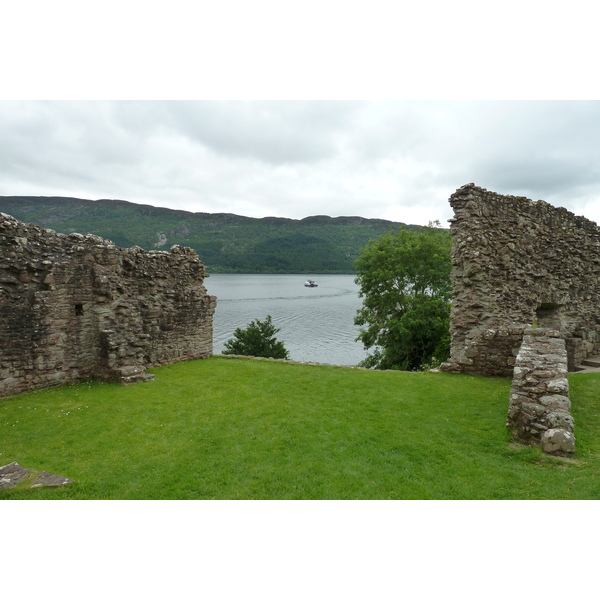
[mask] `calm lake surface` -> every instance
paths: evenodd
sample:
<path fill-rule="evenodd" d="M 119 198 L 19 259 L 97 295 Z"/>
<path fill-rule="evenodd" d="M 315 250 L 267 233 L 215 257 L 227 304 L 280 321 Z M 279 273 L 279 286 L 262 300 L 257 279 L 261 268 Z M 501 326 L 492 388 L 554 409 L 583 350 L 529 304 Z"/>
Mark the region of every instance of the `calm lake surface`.
<path fill-rule="evenodd" d="M 276 337 L 285 344 L 291 360 L 306 361 L 339 365 L 355 365 L 367 356 L 362 344 L 354 341 L 358 334 L 359 328 L 353 324 L 354 316 L 362 303 L 358 295 L 358 287 L 354 282 L 354 275 L 259 275 L 237 274 L 213 274 L 204 281 L 209 294 L 217 296 L 217 306 L 214 318 L 214 353 L 219 354 L 223 351 L 225 342 L 232 338 L 236 327 L 244 328 L 253 320 L 263 320 L 270 314 L 274 324 L 280 330 Z M 307 278 L 315 280 L 319 287 L 311 288 L 303 286 Z"/>

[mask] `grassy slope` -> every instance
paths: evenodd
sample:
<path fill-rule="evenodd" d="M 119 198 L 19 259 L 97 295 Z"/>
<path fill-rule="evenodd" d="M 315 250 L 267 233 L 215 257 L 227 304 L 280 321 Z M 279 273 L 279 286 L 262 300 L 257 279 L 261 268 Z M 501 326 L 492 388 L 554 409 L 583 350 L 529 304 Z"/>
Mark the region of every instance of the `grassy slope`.
<path fill-rule="evenodd" d="M 126 388 L 110 384 L 92 383 L 25 394 L 0 401 L 0 465 L 16 461 L 26 467 L 58 473 L 75 479 L 77 483 L 59 489 L 5 490 L 0 495 L 4 499 L 529 499 L 600 499 L 600 412 L 597 406 L 597 387 L 600 375 L 583 374 L 571 376 L 573 406 L 578 444 L 577 465 L 546 457 L 536 448 L 513 447 L 504 428 L 510 381 L 441 374 L 363 371 L 345 368 L 215 357 L 156 369 L 157 381 Z"/>

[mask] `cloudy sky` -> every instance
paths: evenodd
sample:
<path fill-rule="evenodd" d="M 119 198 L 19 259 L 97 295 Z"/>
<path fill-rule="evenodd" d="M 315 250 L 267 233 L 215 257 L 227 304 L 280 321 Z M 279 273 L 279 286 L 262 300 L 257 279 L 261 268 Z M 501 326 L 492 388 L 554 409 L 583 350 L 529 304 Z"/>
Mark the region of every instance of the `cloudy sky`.
<path fill-rule="evenodd" d="M 192 211 L 232 213 L 254 217 L 275 216 L 297 219 L 316 214 L 360 216 L 420 224 L 452 217 L 447 198 L 459 186 L 471 182 L 497 192 L 544 200 L 600 222 L 600 102 L 592 101 L 213 101 L 4 101 L 0 102 L 0 195 L 60 195 L 91 199 L 110 198 Z"/>

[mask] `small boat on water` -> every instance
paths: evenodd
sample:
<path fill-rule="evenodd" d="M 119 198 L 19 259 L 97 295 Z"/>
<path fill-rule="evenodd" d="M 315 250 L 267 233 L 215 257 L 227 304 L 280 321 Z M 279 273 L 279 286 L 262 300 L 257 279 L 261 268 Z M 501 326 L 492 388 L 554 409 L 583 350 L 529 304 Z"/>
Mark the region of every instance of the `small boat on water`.
<path fill-rule="evenodd" d="M 304 286 L 307 287 L 318 287 L 318 284 L 313 280 L 309 279 L 305 282 Z"/>

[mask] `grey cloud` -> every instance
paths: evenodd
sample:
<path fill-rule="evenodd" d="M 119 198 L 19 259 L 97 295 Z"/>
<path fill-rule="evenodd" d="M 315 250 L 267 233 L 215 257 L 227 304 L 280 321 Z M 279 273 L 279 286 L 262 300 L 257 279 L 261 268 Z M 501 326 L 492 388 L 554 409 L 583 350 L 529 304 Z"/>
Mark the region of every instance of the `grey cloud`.
<path fill-rule="evenodd" d="M 104 166 L 121 167 L 135 163 L 139 139 L 129 135 L 111 121 L 110 104 L 91 102 L 29 102 L 25 103 L 7 103 L 0 112 L 0 128 L 3 140 L 1 153 L 4 169 L 11 167 L 26 173 L 33 172 L 39 177 L 64 175 L 87 181 L 92 180 Z"/>
<path fill-rule="evenodd" d="M 574 102 L 463 102 L 424 104 L 413 109 L 423 124 L 418 133 L 419 138 L 405 154 L 418 165 L 429 165 L 433 184 L 452 190 L 457 186 L 471 181 L 499 192 L 540 197 L 562 198 L 563 205 L 571 201 L 569 194 L 577 195 L 580 190 L 598 181 L 598 166 L 600 162 L 600 148 L 596 142 L 600 137 L 600 103 Z"/>
<path fill-rule="evenodd" d="M 540 197 L 547 195 L 558 197 L 563 194 L 567 202 L 571 193 L 577 194 L 579 189 L 593 182 L 598 182 L 598 166 L 600 162 L 600 148 L 597 142 L 600 137 L 600 103 L 568 102 L 520 103 L 494 103 L 477 116 L 473 123 L 482 134 L 480 141 L 473 146 L 469 163 L 474 176 L 501 190 L 522 195 L 532 194 Z M 467 156 L 466 147 L 458 155 Z"/>
<path fill-rule="evenodd" d="M 547 156 L 548 157 L 501 158 L 492 159 L 478 165 L 474 170 L 476 177 L 484 187 L 503 190 L 507 193 L 540 197 L 551 195 L 555 197 L 563 195 L 567 198 L 570 192 L 576 191 L 587 183 L 598 180 L 598 173 L 596 169 L 572 160 L 568 160 Z"/>
<path fill-rule="evenodd" d="M 236 157 L 255 159 L 269 163 L 278 164 L 319 161 L 334 156 L 336 152 L 336 135 L 351 124 L 352 116 L 358 107 L 358 103 L 346 102 L 286 102 L 180 102 L 169 104 L 170 123 L 182 135 L 211 148 L 217 152 Z"/>
<path fill-rule="evenodd" d="M 435 143 L 443 134 L 443 128 L 431 117 L 440 112 L 435 110 L 436 103 L 428 102 L 388 102 L 374 102 L 364 105 L 356 115 L 348 134 L 347 140 L 353 151 L 360 159 L 369 161 L 385 158 L 425 158 L 435 152 Z"/>

